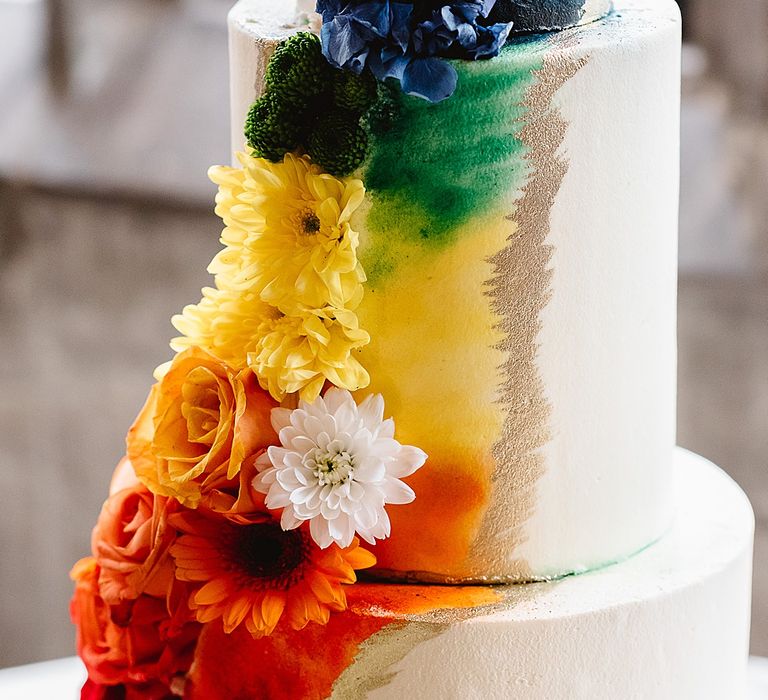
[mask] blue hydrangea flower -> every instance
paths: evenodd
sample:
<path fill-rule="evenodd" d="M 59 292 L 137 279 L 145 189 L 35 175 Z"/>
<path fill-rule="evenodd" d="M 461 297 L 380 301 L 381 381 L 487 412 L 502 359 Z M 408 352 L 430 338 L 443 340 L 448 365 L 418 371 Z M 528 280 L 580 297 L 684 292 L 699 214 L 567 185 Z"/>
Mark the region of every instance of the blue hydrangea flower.
<path fill-rule="evenodd" d="M 455 90 L 457 79 L 456 69 L 440 57 L 472 59 L 488 58 L 496 55 L 505 42 L 512 27 L 512 23 L 483 24 L 497 0 L 467 0 L 445 3 L 420 16 L 416 14 L 414 4 L 392 0 L 317 0 L 317 9 L 323 20 L 321 35 L 324 56 L 335 67 L 359 73 L 368 67 L 377 79 L 395 78 L 400 81 L 404 92 L 436 103 L 450 96 Z"/>

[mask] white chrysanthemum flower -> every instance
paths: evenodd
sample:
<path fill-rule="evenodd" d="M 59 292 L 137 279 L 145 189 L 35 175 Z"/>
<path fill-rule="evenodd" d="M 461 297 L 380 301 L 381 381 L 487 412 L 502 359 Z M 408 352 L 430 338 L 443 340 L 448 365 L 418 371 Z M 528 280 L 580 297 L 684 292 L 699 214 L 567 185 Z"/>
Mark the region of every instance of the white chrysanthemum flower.
<path fill-rule="evenodd" d="M 284 530 L 292 529 L 309 520 L 311 537 L 323 549 L 335 542 L 341 547 L 349 547 L 356 533 L 371 544 L 390 535 L 390 521 L 385 509 L 385 504 L 408 504 L 416 498 L 413 490 L 399 479 L 409 476 L 425 463 L 427 455 L 417 447 L 402 445 L 394 439 L 394 420 L 383 420 L 384 403 L 382 395 L 370 395 L 358 407 L 349 391 L 333 388 L 310 404 L 301 400 L 298 409 L 274 408 L 270 417 L 282 446 L 271 446 L 256 462 L 259 473 L 253 481 L 254 489 L 266 494 L 266 506 L 271 509 L 282 509 L 281 524 Z"/>

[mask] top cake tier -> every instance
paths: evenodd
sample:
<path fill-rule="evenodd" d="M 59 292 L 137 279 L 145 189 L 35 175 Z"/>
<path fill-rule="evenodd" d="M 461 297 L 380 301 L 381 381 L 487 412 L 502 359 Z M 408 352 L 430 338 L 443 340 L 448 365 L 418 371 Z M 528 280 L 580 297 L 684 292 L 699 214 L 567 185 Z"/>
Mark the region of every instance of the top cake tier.
<path fill-rule="evenodd" d="M 429 581 L 523 581 L 556 577 L 604 565 L 633 554 L 659 537 L 671 521 L 671 474 L 675 429 L 676 301 L 680 21 L 674 0 L 618 0 L 605 18 L 554 33 L 511 36 L 498 56 L 484 60 L 449 60 L 458 78 L 451 97 L 433 102 L 378 82 L 374 108 L 360 120 L 353 110 L 327 115 L 305 136 L 308 155 L 332 172 L 351 166 L 367 191 L 350 224 L 359 235 L 358 258 L 364 272 L 362 300 L 354 306 L 358 324 L 371 338 L 354 352 L 371 381 L 356 394 L 381 393 L 402 443 L 420 446 L 430 458 L 408 481 L 417 496 L 412 505 L 391 507 L 392 536 L 374 546 L 380 577 Z M 241 0 L 229 14 L 233 148 L 244 151 L 243 127 L 250 105 L 263 93 L 265 70 L 278 43 L 297 31 L 319 31 L 319 18 L 299 13 L 293 1 Z"/>

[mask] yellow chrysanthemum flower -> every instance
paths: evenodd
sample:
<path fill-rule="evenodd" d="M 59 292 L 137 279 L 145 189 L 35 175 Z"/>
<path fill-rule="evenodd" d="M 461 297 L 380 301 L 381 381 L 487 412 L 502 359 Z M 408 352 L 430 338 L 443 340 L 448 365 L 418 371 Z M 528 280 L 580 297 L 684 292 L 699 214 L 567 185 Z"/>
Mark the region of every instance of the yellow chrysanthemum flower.
<path fill-rule="evenodd" d="M 172 323 L 183 335 L 170 343 L 177 352 L 197 345 L 236 369 L 251 366 L 263 387 L 280 401 L 287 394 L 299 392 L 304 400 L 313 401 L 326 380 L 341 388 L 355 391 L 369 384 L 369 376 L 353 354 L 371 339 L 360 327 L 354 310 L 362 298 L 365 276 L 357 257 L 358 235 L 350 226 L 351 216 L 365 198 L 361 180 L 335 178 L 313 165 L 308 158 L 287 154 L 282 162 L 274 163 L 240 153 L 241 168 L 217 167 L 210 170 L 211 179 L 219 185 L 216 211 L 226 224 L 221 240 L 225 247 L 214 259 L 208 269 L 215 277 L 216 288 L 204 288 L 202 300 L 173 318 Z"/>
<path fill-rule="evenodd" d="M 257 348 L 260 328 L 265 322 L 279 318 L 281 314 L 277 310 L 261 301 L 255 292 L 203 288 L 203 296 L 199 304 L 186 306 L 182 313 L 172 318 L 172 324 L 183 336 L 171 340 L 172 349 L 179 352 L 191 347 L 200 347 L 236 369 L 244 369 L 247 365 L 247 355 Z"/>
<path fill-rule="evenodd" d="M 172 323 L 185 336 L 173 339 L 170 346 L 177 351 L 196 346 L 206 350 L 234 368 L 249 366 L 254 370 L 261 385 L 277 400 L 282 400 L 286 394 L 300 392 L 301 398 L 311 402 L 318 396 L 326 379 L 338 387 L 353 391 L 368 385 L 369 375 L 354 356 L 354 351 L 370 342 L 369 334 L 359 328 L 356 315 L 350 311 L 330 308 L 308 311 L 296 316 L 285 316 L 261 301 L 255 293 L 205 288 L 200 304 L 185 307 L 182 314 L 173 317 Z"/>
<path fill-rule="evenodd" d="M 324 172 L 306 157 L 287 154 L 282 162 L 274 163 L 239 152 L 238 158 L 243 168 L 216 167 L 209 170 L 209 176 L 219 187 L 216 211 L 226 224 L 221 240 L 226 247 L 214 259 L 209 267 L 219 288 L 246 290 L 258 289 L 261 300 L 290 316 L 308 308 L 332 307 L 354 309 L 361 301 L 365 275 L 357 258 L 358 234 L 350 225 L 351 216 L 364 200 L 365 189 L 361 180 L 353 178 L 338 179 Z"/>
<path fill-rule="evenodd" d="M 263 388 L 267 389 L 275 398 L 280 399 L 286 394 L 300 392 L 301 398 L 310 402 L 317 398 L 326 380 L 338 387 L 353 391 L 369 385 L 369 375 L 352 353 L 370 342 L 369 334 L 358 327 L 357 318 L 353 312 L 328 308 L 320 310 L 314 310 L 298 316 L 287 316 L 274 320 L 266 321 L 259 330 L 258 348 L 248 354 L 247 363 L 255 372 Z"/>

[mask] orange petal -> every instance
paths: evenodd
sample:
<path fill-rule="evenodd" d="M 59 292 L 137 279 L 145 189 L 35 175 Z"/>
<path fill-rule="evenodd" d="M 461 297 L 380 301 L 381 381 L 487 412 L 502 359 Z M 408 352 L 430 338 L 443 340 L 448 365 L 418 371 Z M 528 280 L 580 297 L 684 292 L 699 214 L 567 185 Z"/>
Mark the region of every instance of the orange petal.
<path fill-rule="evenodd" d="M 250 611 L 252 602 L 250 598 L 247 594 L 241 594 L 241 596 L 231 603 L 228 609 L 223 616 L 224 631 L 228 634 L 232 632 L 243 620 Z"/>
<path fill-rule="evenodd" d="M 321 624 L 327 624 L 330 615 L 329 611 L 325 606 L 321 606 L 316 598 L 308 593 L 305 597 L 307 620 L 317 622 Z"/>
<path fill-rule="evenodd" d="M 250 618 L 246 622 L 246 626 L 251 635 L 257 638 L 262 636 L 272 630 L 268 630 L 265 622 L 263 618 L 262 612 L 259 606 L 253 605 Z"/>
<path fill-rule="evenodd" d="M 289 623 L 292 628 L 298 630 L 306 626 L 308 619 L 307 601 L 302 586 L 297 589 L 294 589 L 293 594 L 289 600 L 288 611 Z"/>
<path fill-rule="evenodd" d="M 219 606 L 207 606 L 205 607 L 199 607 L 196 612 L 196 619 L 201 623 L 205 624 L 213 621 L 220 617 L 221 617 L 222 612 Z"/>
<path fill-rule="evenodd" d="M 361 547 L 357 547 L 355 548 L 344 551 L 343 555 L 346 560 L 353 568 L 357 570 L 371 567 L 375 565 L 377 560 L 373 553 Z"/>
<path fill-rule="evenodd" d="M 328 603 L 334 600 L 336 596 L 333 588 L 327 578 L 317 571 L 310 571 L 306 578 L 307 582 L 315 596 L 323 603 Z"/>
<path fill-rule="evenodd" d="M 264 596 L 261 606 L 261 615 L 269 634 L 274 629 L 283 613 L 286 605 L 286 599 L 284 594 L 271 591 L 268 591 Z"/>
<path fill-rule="evenodd" d="M 205 584 L 194 596 L 194 602 L 199 605 L 210 605 L 218 603 L 225 599 L 229 594 L 229 585 L 224 579 L 213 579 Z"/>
<path fill-rule="evenodd" d="M 328 571 L 327 568 L 325 572 L 341 583 L 350 584 L 356 583 L 357 579 L 354 569 L 345 561 L 343 562 L 338 562 L 335 570 Z"/>

